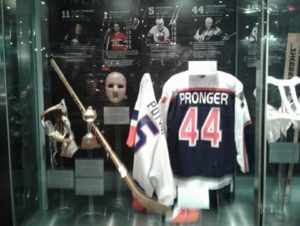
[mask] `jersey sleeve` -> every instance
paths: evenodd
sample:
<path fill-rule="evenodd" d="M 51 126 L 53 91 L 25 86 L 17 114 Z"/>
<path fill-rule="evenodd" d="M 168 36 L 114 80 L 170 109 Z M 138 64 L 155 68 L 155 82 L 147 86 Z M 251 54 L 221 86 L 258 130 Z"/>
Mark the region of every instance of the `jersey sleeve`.
<path fill-rule="evenodd" d="M 167 147 L 167 143 L 165 137 L 161 135 L 157 137 L 157 141 L 154 148 L 153 159 L 149 173 L 149 177 L 150 181 L 154 188 L 160 202 L 164 204 L 169 206 L 173 205 L 174 201 L 176 197 L 176 191 L 174 178 L 170 162 L 169 153 Z"/>
<path fill-rule="evenodd" d="M 147 34 L 146 41 L 147 46 L 148 44 L 152 44 L 150 43 L 154 40 L 152 40 L 154 37 L 154 31 L 155 27 L 153 26 L 149 31 Z"/>
<path fill-rule="evenodd" d="M 165 136 L 166 136 L 168 131 L 167 130 L 167 116 L 171 99 L 171 98 L 167 90 L 166 86 L 164 86 L 163 89 L 161 97 L 158 104 L 159 104 L 159 108 L 161 116 L 163 131 L 164 129 Z"/>
<path fill-rule="evenodd" d="M 237 161 L 239 165 L 242 172 L 245 173 L 249 171 L 248 159 L 246 150 L 244 134 L 244 128 L 249 124 L 251 124 L 250 114 L 249 113 L 247 104 L 243 91 L 242 84 L 239 84 L 240 87 L 236 94 L 235 103 L 235 139 L 237 154 Z"/>
<path fill-rule="evenodd" d="M 155 32 L 154 29 L 155 31 L 155 26 L 154 26 L 149 30 L 148 35 L 149 36 L 153 36 Z"/>
<path fill-rule="evenodd" d="M 121 36 L 122 41 L 127 41 L 127 37 L 123 32 L 122 34 L 122 38 Z"/>
<path fill-rule="evenodd" d="M 195 42 L 196 41 L 200 41 L 201 39 L 200 40 L 199 30 L 201 29 L 198 29 L 195 34 L 194 37 Z"/>
<path fill-rule="evenodd" d="M 159 202 L 169 206 L 173 204 L 176 194 L 175 184 L 171 167 L 166 139 L 163 133 L 158 105 L 155 99 L 151 78 L 149 74 L 145 74 L 142 79 L 138 96 L 131 121 L 130 129 L 127 144 L 129 146 L 134 146 L 134 150 L 133 177 L 144 190 L 148 197 L 152 197 L 154 192 L 155 192 L 158 198 Z"/>

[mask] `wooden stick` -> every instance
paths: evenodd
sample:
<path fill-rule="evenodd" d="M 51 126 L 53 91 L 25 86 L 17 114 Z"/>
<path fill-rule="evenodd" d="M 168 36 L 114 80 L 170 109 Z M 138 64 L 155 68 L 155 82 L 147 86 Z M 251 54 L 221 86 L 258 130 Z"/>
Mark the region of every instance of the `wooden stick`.
<path fill-rule="evenodd" d="M 158 202 L 157 200 L 147 197 L 144 193 L 136 184 L 133 179 L 129 174 L 125 166 L 118 157 L 109 144 L 103 135 L 95 124 L 96 123 L 92 123 L 92 128 L 96 136 L 102 145 L 104 149 L 111 159 L 118 170 L 122 178 L 126 183 L 134 195 L 148 210 L 154 212 L 159 213 L 165 215 L 171 213 L 171 208 Z M 64 75 L 58 66 L 53 58 L 51 58 L 50 61 L 51 66 L 53 67 L 62 82 L 68 91 L 81 112 L 84 113 L 86 109 L 85 108 L 76 94 L 66 79 Z"/>

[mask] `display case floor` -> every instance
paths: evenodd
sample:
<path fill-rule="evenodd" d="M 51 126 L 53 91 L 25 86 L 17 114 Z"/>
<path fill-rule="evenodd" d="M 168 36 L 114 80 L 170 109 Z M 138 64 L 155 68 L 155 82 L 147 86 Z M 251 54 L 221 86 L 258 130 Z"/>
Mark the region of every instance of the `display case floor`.
<path fill-rule="evenodd" d="M 105 192 L 104 196 L 95 197 L 83 196 L 76 196 L 67 203 L 58 207 L 57 205 L 52 207 L 47 211 L 35 215 L 23 226 L 115 226 L 167 226 L 172 224 L 164 222 L 164 216 L 153 213 L 140 213 L 133 210 L 131 206 L 131 193 L 127 191 L 117 193 L 115 192 Z M 234 225 L 250 226 L 254 226 L 254 200 L 253 177 L 242 177 L 237 179 L 237 185 L 235 189 L 235 197 L 222 194 L 213 195 L 211 202 L 211 208 L 208 210 L 202 210 L 202 216 L 197 223 L 183 225 L 204 226 L 236 226 Z M 299 226 L 300 218 L 299 214 L 295 214 L 296 208 L 293 210 L 294 203 L 291 203 L 289 210 L 290 217 L 280 217 L 274 212 L 266 210 L 266 226 L 283 226 L 287 225 L 292 226 Z M 291 193 L 295 196 L 299 197 L 300 190 L 298 189 L 300 184 L 298 180 L 291 189 Z"/>
<path fill-rule="evenodd" d="M 99 226 L 153 226 L 172 225 L 165 222 L 163 216 L 153 213 L 140 213 L 133 210 L 129 202 L 130 193 L 123 193 L 124 199 L 122 204 L 115 204 L 118 202 L 113 198 L 113 194 L 104 196 L 107 200 L 106 205 L 101 205 L 97 204 L 97 207 L 92 210 L 87 204 L 83 202 L 78 204 L 76 208 L 67 207 L 54 209 L 42 214 L 39 214 L 32 219 L 26 226 Z M 190 225 L 200 225 L 231 226 L 235 225 L 252 226 L 252 209 L 253 203 L 248 200 L 244 200 L 244 202 L 238 201 L 228 205 L 224 205 L 218 209 L 214 208 L 210 210 L 202 210 L 202 216 L 196 224 L 187 224 Z M 115 207 L 114 205 L 119 205 Z"/>

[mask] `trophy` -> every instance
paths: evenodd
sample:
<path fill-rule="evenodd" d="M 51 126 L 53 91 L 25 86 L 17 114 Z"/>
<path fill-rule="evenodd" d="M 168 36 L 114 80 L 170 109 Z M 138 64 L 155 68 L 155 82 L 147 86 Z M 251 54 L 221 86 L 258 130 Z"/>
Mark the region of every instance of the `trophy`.
<path fill-rule="evenodd" d="M 50 162 L 53 169 L 57 163 L 55 159 L 57 152 L 57 143 L 61 143 L 61 150 L 60 155 L 64 157 L 71 158 L 73 157 L 74 153 L 78 150 L 77 145 L 74 139 L 74 135 L 71 129 L 71 125 L 70 121 L 68 117 L 67 107 L 63 98 L 60 103 L 50 107 L 41 113 L 41 121 L 46 134 L 50 138 L 49 142 L 50 148 Z"/>
<path fill-rule="evenodd" d="M 87 124 L 87 132 L 82 138 L 81 145 L 81 149 L 89 150 L 97 148 L 101 147 L 100 146 L 100 145 L 97 141 L 97 139 L 95 135 L 91 132 L 92 124 L 95 120 L 96 120 L 97 116 L 96 112 L 90 105 L 82 115 L 83 119 Z"/>

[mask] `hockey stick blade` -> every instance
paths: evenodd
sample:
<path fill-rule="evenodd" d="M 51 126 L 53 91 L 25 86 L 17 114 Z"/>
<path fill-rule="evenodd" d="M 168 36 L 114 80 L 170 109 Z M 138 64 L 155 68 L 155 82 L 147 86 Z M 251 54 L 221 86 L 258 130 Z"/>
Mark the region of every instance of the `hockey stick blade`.
<path fill-rule="evenodd" d="M 144 193 L 136 184 L 133 179 L 129 174 L 125 166 L 118 157 L 109 144 L 106 139 L 95 124 L 96 123 L 92 123 L 92 128 L 96 136 L 100 142 L 119 172 L 122 178 L 128 186 L 136 198 L 140 201 L 142 205 L 144 205 L 147 210 L 165 215 L 167 215 L 171 212 L 171 208 L 158 202 L 157 200 L 150 198 L 144 194 Z M 80 100 L 71 86 L 58 66 L 53 58 L 51 58 L 50 63 L 67 90 L 82 113 L 86 110 Z"/>

